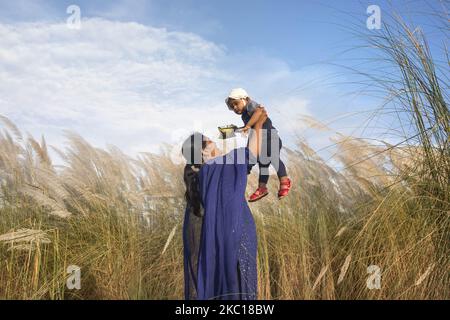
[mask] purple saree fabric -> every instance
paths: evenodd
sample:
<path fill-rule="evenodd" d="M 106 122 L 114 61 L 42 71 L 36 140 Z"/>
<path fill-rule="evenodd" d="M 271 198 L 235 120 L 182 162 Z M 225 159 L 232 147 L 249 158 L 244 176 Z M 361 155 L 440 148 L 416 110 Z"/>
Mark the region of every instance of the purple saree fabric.
<path fill-rule="evenodd" d="M 235 149 L 225 155 L 206 162 L 201 168 L 199 173 L 200 187 L 203 209 L 203 217 L 199 218 L 186 209 L 183 230 L 184 257 L 185 299 L 222 299 L 226 300 L 249 299 L 256 299 L 257 293 L 257 274 L 256 261 L 257 245 L 256 228 L 254 220 L 245 198 L 245 192 L 247 181 L 247 168 L 249 160 L 256 161 L 247 147 Z"/>

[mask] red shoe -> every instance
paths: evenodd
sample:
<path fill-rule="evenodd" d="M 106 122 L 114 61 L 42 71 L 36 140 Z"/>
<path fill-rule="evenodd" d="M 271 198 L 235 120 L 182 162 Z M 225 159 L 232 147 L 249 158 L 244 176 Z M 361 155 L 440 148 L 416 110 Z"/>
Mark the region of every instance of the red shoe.
<path fill-rule="evenodd" d="M 250 202 L 254 202 L 258 200 L 259 200 L 267 195 L 268 195 L 268 191 L 267 187 L 258 187 L 256 191 L 251 195 L 248 201 Z"/>
<path fill-rule="evenodd" d="M 288 177 L 287 179 L 281 182 L 280 183 L 280 188 L 278 192 L 278 198 L 281 199 L 288 195 L 289 192 L 291 188 L 291 181 Z"/>

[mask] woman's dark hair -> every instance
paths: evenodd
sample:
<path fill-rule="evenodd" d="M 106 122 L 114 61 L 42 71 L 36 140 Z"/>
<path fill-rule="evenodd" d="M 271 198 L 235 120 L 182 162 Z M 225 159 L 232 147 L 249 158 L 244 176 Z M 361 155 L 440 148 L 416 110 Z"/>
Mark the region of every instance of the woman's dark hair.
<path fill-rule="evenodd" d="M 201 196 L 199 186 L 199 171 L 203 161 L 202 152 L 205 148 L 207 143 L 205 137 L 200 133 L 196 132 L 185 140 L 182 146 L 182 153 L 187 162 L 184 169 L 184 180 L 186 188 L 185 197 L 189 208 L 196 216 L 201 217 Z"/>

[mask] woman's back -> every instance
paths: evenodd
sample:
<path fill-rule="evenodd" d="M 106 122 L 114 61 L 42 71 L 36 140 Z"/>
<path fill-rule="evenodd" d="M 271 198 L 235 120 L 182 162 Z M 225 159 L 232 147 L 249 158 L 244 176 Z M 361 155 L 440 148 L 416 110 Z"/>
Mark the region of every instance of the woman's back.
<path fill-rule="evenodd" d="M 201 222 L 202 226 L 200 234 L 194 232 L 195 224 L 187 208 L 184 228 L 185 250 L 185 270 L 188 274 L 187 283 L 195 283 L 196 294 L 192 295 L 192 285 L 186 289 L 186 299 L 194 298 L 201 299 L 256 299 L 256 230 L 254 221 L 245 198 L 245 192 L 247 180 L 247 165 L 252 156 L 247 148 L 238 148 L 225 155 L 209 161 L 202 166 L 199 174 L 200 190 L 204 215 Z M 198 243 L 198 248 L 189 248 L 190 244 Z"/>

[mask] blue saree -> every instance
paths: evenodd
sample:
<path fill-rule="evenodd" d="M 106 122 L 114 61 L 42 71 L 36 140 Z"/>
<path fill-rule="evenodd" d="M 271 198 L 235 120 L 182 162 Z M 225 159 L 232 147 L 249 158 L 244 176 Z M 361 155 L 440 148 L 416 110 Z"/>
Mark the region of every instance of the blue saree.
<path fill-rule="evenodd" d="M 257 245 L 256 228 L 254 220 L 245 198 L 245 192 L 247 181 L 247 169 L 249 161 L 256 161 L 252 153 L 246 147 L 233 150 L 227 154 L 204 163 L 199 171 L 200 190 L 202 197 L 203 217 L 197 217 L 186 207 L 183 229 L 184 261 L 185 300 L 196 299 L 203 300 L 210 299 L 233 300 L 243 299 L 250 300 L 257 299 L 257 270 L 256 263 Z"/>

